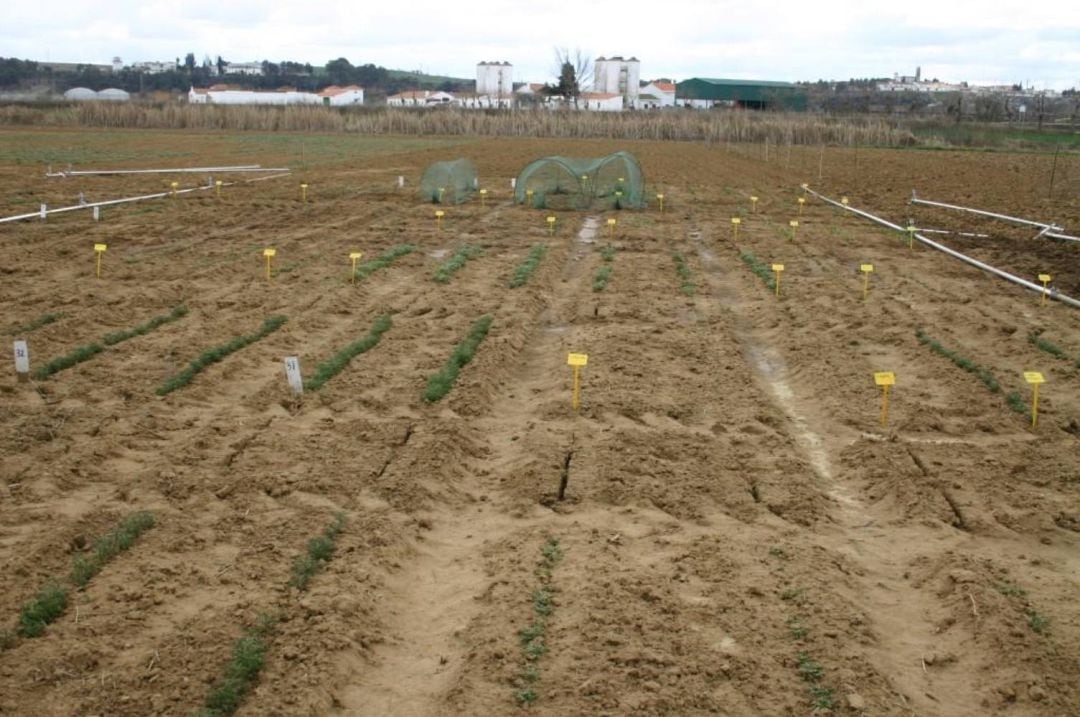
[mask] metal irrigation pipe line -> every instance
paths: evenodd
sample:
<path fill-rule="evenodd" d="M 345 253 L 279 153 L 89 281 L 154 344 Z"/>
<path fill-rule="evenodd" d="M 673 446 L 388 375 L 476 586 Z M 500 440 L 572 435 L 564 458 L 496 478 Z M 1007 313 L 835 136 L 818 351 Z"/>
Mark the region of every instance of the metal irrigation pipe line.
<path fill-rule="evenodd" d="M 1036 238 L 1044 236 L 1073 241 L 1080 241 L 1080 237 L 1076 237 L 1059 233 L 1063 228 L 1059 226 L 987 211 L 918 198 L 913 190 L 910 203 L 932 206 L 966 212 L 1027 226 L 1037 227 L 1043 230 L 1038 234 Z"/>
<path fill-rule="evenodd" d="M 916 232 L 912 236 L 925 245 L 943 252 L 980 269 L 994 274 L 1004 279 L 1040 294 L 1045 293 L 1051 298 L 1080 309 L 1080 301 L 1063 294 L 1053 289 L 1047 290 L 1042 286 L 974 259 L 927 238 Z M 824 201 L 841 209 L 855 213 L 872 221 L 900 232 L 906 233 L 906 229 L 892 222 L 826 197 L 808 188 L 807 192 Z"/>
<path fill-rule="evenodd" d="M 113 200 L 81 204 L 45 210 L 45 215 L 61 213 L 85 209 L 163 198 L 168 196 L 206 190 L 215 188 L 214 184 L 184 189 L 179 189 L 174 192 L 170 191 Z M 0 218 L 0 224 L 42 217 L 41 210 L 35 212 L 7 217 Z M 287 176 L 292 172 L 279 172 L 268 176 L 245 180 L 246 183 Z M 222 186 L 233 186 L 238 182 L 223 182 Z"/>
<path fill-rule="evenodd" d="M 121 169 L 115 170 L 72 170 L 52 172 L 50 167 L 46 173 L 46 177 L 60 177 L 98 175 L 154 174 L 165 173 L 240 172 L 287 172 L 289 168 L 263 168 L 259 165 L 245 165 L 239 166 L 187 168 L 147 169 L 125 170 Z"/>

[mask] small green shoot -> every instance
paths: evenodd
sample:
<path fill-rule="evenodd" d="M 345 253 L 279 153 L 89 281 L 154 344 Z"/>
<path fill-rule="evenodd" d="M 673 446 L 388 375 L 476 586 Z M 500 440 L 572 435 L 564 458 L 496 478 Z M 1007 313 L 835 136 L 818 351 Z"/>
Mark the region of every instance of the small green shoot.
<path fill-rule="evenodd" d="M 438 283 L 448 283 L 453 275 L 460 269 L 471 259 L 482 254 L 482 250 L 478 247 L 467 245 L 457 250 L 446 262 L 439 266 L 434 275 L 433 280 Z"/>
<path fill-rule="evenodd" d="M 378 344 L 383 334 L 392 327 L 392 322 L 389 314 L 383 314 L 376 318 L 375 322 L 367 335 L 345 347 L 330 359 L 318 365 L 315 374 L 303 383 L 305 390 L 314 391 L 319 389 L 332 378 L 346 368 L 353 358 L 370 350 Z"/>
<path fill-rule="evenodd" d="M 1028 623 L 1031 630 L 1039 634 L 1043 634 L 1048 628 L 1050 621 L 1049 617 L 1041 614 L 1030 607 L 1024 611 L 1028 618 Z"/>
<path fill-rule="evenodd" d="M 312 539 L 308 542 L 306 553 L 295 560 L 292 569 L 292 577 L 289 584 L 302 591 L 306 589 L 310 581 L 332 558 L 337 538 L 344 528 L 345 522 L 345 517 L 343 513 L 338 513 L 335 517 L 334 522 L 324 530 L 322 534 Z"/>
<path fill-rule="evenodd" d="M 390 265 L 399 258 L 409 254 L 416 250 L 416 246 L 405 244 L 393 246 L 374 259 L 363 263 L 358 266 L 354 275 L 355 280 L 360 280 L 365 278 L 373 273 Z"/>
<path fill-rule="evenodd" d="M 182 370 L 156 389 L 156 395 L 163 396 L 185 386 L 191 382 L 199 372 L 213 364 L 221 361 L 231 354 L 244 348 L 258 341 L 277 330 L 288 321 L 285 316 L 275 315 L 265 319 L 259 330 L 252 334 L 237 337 L 225 344 L 206 350 L 192 361 Z"/>
<path fill-rule="evenodd" d="M 474 323 L 465 339 L 457 345 L 448 360 L 440 370 L 430 376 L 423 397 L 427 402 L 432 403 L 439 401 L 451 390 L 461 369 L 472 360 L 478 347 L 489 331 L 494 317 L 490 315 L 484 315 Z"/>
<path fill-rule="evenodd" d="M 37 637 L 43 634 L 47 625 L 56 620 L 67 607 L 69 594 L 67 589 L 55 583 L 49 583 L 41 588 L 35 597 L 21 608 L 17 632 L 21 637 Z"/>
<path fill-rule="evenodd" d="M 680 252 L 676 252 L 672 254 L 676 265 L 677 272 L 681 281 L 680 289 L 682 293 L 688 296 L 693 296 L 697 287 L 691 279 L 691 272 L 684 256 Z"/>
<path fill-rule="evenodd" d="M 524 261 L 516 267 L 509 284 L 510 288 L 518 288 L 525 285 L 536 270 L 546 254 L 547 248 L 545 244 L 538 244 L 532 248 Z"/>
<path fill-rule="evenodd" d="M 612 266 L 605 264 L 598 268 L 593 281 L 592 287 L 594 292 L 599 292 L 604 290 L 608 284 L 613 271 Z"/>
<path fill-rule="evenodd" d="M 751 270 L 754 274 L 758 276 L 770 291 L 775 291 L 776 287 L 775 278 L 771 268 L 763 263 L 750 251 L 744 251 L 740 253 L 739 257 Z"/>

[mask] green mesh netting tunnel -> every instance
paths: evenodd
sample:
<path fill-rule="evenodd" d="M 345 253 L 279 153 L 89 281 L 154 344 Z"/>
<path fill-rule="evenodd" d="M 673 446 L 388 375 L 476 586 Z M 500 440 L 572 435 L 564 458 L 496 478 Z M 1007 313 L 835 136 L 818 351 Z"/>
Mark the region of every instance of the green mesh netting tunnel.
<path fill-rule="evenodd" d="M 644 178 L 637 160 L 629 152 L 622 151 L 600 158 L 574 158 L 554 156 L 535 160 L 524 168 L 515 181 L 515 201 L 540 208 L 562 209 L 637 208 L 644 206 Z"/>
<path fill-rule="evenodd" d="M 466 158 L 456 160 L 435 162 L 426 169 L 420 182 L 418 193 L 421 200 L 444 204 L 460 204 L 468 200 L 476 190 L 478 186 L 477 172 L 475 166 Z"/>

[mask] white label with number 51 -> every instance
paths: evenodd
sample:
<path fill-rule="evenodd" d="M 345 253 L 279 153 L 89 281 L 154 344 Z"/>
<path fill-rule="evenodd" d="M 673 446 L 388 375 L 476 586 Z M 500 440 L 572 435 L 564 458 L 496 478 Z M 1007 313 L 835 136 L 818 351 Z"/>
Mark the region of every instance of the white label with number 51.
<path fill-rule="evenodd" d="M 284 361 L 287 378 L 290 386 L 295 394 L 302 395 L 303 391 L 303 385 L 299 361 L 298 357 L 295 356 L 285 357 Z"/>

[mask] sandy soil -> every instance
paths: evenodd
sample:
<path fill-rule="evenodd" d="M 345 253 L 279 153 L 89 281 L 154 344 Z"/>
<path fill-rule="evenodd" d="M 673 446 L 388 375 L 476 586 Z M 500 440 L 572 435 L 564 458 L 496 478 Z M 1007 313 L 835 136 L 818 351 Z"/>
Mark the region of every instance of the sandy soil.
<path fill-rule="evenodd" d="M 906 204 L 910 194 L 1056 222 L 1080 233 L 1080 157 L 1062 157 L 1049 195 L 1047 155 L 784 149 L 674 143 L 5 130 L 0 135 L 0 215 L 164 189 L 167 177 L 44 178 L 44 166 L 194 166 L 233 163 L 293 166 L 292 176 L 108 210 L 97 225 L 81 212 L 0 227 L 2 332 L 29 342 L 33 366 L 185 304 L 189 315 L 40 382 L 0 376 L 0 564 L 7 578 L 0 602 L 5 627 L 45 581 L 68 574 L 73 556 L 131 510 L 153 510 L 159 523 L 99 573 L 41 638 L 19 640 L 0 654 L 0 715 L 174 715 L 196 711 L 227 661 L 234 641 L 266 610 L 282 615 L 259 680 L 239 715 L 647 714 L 652 715 L 1080 715 L 1080 313 L 992 277 L 812 199 L 797 218 L 800 182 L 900 222 L 992 233 L 992 238 L 942 241 L 1026 277 L 1048 271 L 1062 291 L 1080 297 L 1080 245 L 1033 239 L 1034 232 Z M 612 237 L 604 214 L 560 213 L 557 236 L 546 237 L 545 213 L 511 205 L 508 179 L 538 155 L 596 156 L 619 148 L 635 152 L 667 211 L 621 212 Z M 430 161 L 468 156 L 490 191 L 488 203 L 449 207 L 442 232 L 410 191 Z M 281 358 L 297 354 L 306 375 L 389 311 L 394 328 L 319 391 L 291 397 Z M 205 349 L 253 331 L 272 313 L 289 317 L 284 328 L 206 369 L 188 386 L 161 399 L 153 389 Z M 427 380 L 481 314 L 494 315 L 492 330 L 446 400 L 430 406 L 420 397 Z M 333 559 L 302 594 L 288 585 L 292 561 L 339 510 L 348 518 Z M 518 633 L 533 623 L 541 549 L 555 538 L 563 555 L 551 571 L 545 654 L 528 664 Z M 354 285 L 347 280 L 349 251 L 371 256 L 405 241 L 419 249 Z M 917 328 L 994 374 L 998 393 L 916 339 Z M 1044 372 L 1037 430 L 1005 400 L 1012 391 L 1031 403 L 1022 371 Z M 778 298 L 738 258 L 744 251 L 786 266 Z M 437 266 L 464 243 L 484 249 L 445 285 L 430 280 Z M 527 287 L 508 289 L 513 268 L 540 242 L 549 252 Z M 580 413 L 571 411 L 568 352 L 588 353 Z M 897 373 L 885 428 L 874 371 Z M 615 247 L 610 284 L 593 291 L 603 246 Z M 696 290 L 682 293 L 672 252 L 685 256 Z M 28 333 L 13 330 L 50 311 L 64 318 Z M 1034 331 L 1073 358 L 1055 358 L 1028 341 Z M 94 278 L 92 243 L 108 243 L 102 279 Z M 262 248 L 277 248 L 275 279 L 265 281 Z M 875 266 L 864 302 L 861 263 Z M 309 203 L 299 202 L 298 181 L 310 182 Z M 516 696 L 530 687 L 536 701 L 521 707 Z M 735 240 L 729 218 L 744 219 Z"/>

